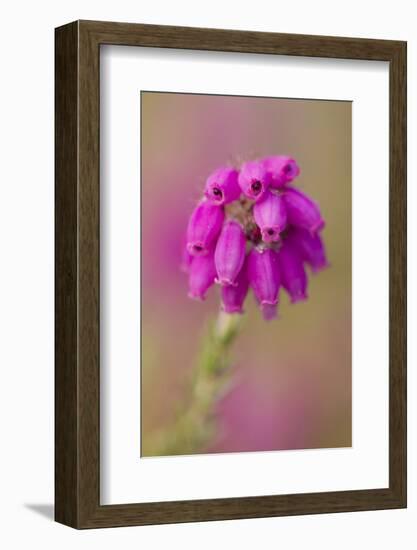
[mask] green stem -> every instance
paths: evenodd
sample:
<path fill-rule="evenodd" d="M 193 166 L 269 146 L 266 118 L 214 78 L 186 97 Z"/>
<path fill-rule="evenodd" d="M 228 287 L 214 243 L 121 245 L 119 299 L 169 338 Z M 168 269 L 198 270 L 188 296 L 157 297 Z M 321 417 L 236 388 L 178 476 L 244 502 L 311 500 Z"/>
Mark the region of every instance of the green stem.
<path fill-rule="evenodd" d="M 201 352 L 192 375 L 189 386 L 189 394 L 183 406 L 178 409 L 174 423 L 167 432 L 160 434 L 154 444 L 154 452 L 149 454 L 161 456 L 184 454 L 191 454 L 201 451 L 210 440 L 215 430 L 215 420 L 214 409 L 219 398 L 227 391 L 230 386 L 231 375 L 230 370 L 230 353 L 232 345 L 238 334 L 241 326 L 241 315 L 229 314 L 221 312 L 216 321 L 209 326 L 207 334 L 203 341 Z"/>

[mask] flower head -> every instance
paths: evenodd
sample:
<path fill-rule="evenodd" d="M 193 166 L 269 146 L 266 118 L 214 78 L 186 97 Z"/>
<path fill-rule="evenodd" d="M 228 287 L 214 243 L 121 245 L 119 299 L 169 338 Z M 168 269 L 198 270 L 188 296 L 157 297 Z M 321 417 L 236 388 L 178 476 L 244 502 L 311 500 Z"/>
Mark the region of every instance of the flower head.
<path fill-rule="evenodd" d="M 183 250 L 182 267 L 189 275 L 189 297 L 204 300 L 209 289 L 217 280 L 221 288 L 221 308 L 227 313 L 242 313 L 245 299 L 251 287 L 265 320 L 276 318 L 281 285 L 286 291 L 292 303 L 307 299 L 307 276 L 304 265 L 308 264 L 314 273 L 328 266 L 323 240 L 320 234 L 324 224 L 319 207 L 312 199 L 291 184 L 300 172 L 298 165 L 294 159 L 284 156 L 272 156 L 244 163 L 239 171 L 232 168 L 219 168 L 208 177 L 204 191 L 205 197 L 197 206 L 191 215 L 187 228 L 186 245 Z"/>

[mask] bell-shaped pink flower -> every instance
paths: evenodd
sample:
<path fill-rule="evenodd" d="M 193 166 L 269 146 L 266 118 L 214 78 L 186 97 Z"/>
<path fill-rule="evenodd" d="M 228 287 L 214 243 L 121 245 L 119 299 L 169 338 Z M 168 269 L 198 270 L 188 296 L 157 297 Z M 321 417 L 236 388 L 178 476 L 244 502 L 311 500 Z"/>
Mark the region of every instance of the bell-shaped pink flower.
<path fill-rule="evenodd" d="M 269 186 L 271 179 L 271 174 L 266 169 L 263 163 L 259 161 L 250 161 L 243 164 L 240 171 L 238 180 L 241 189 L 246 196 L 255 201 L 261 198 Z"/>
<path fill-rule="evenodd" d="M 187 231 L 187 249 L 193 256 L 206 255 L 216 240 L 221 230 L 224 219 L 224 212 L 223 207 L 212 204 L 210 201 L 201 201 L 194 210 L 189 221 Z"/>
<path fill-rule="evenodd" d="M 231 220 L 225 222 L 217 242 L 215 250 L 215 263 L 218 277 L 217 280 L 221 285 L 231 285 L 235 284 L 235 280 L 241 269 L 245 258 L 246 244 L 246 238 L 241 225 L 237 221 Z"/>
<path fill-rule="evenodd" d="M 266 320 L 270 320 L 276 317 L 277 313 L 278 296 L 280 284 L 280 273 L 277 253 L 272 249 L 260 250 L 253 248 L 248 255 L 247 264 L 247 268 L 249 283 L 261 308 L 263 315 Z"/>
<path fill-rule="evenodd" d="M 214 204 L 220 205 L 232 202 L 239 198 L 241 191 L 238 181 L 238 171 L 232 168 L 222 167 L 223 168 L 216 169 L 207 179 L 205 187 L 205 196 Z"/>
<path fill-rule="evenodd" d="M 268 190 L 260 200 L 255 203 L 253 211 L 255 222 L 260 228 L 263 241 L 268 243 L 278 241 L 280 240 L 280 233 L 285 229 L 287 222 L 287 216 L 286 209 L 282 195 L 278 195 Z"/>
<path fill-rule="evenodd" d="M 318 205 L 304 193 L 293 187 L 288 187 L 283 194 L 285 204 L 287 212 L 287 218 L 289 224 L 304 228 L 313 233 L 317 232 L 323 228 L 325 224 L 320 212 Z"/>
<path fill-rule="evenodd" d="M 249 287 L 249 282 L 247 274 L 246 263 L 245 262 L 237 277 L 234 285 L 226 285 L 221 287 L 222 309 L 227 313 L 243 313 L 243 304 L 247 295 Z"/>
<path fill-rule="evenodd" d="M 207 291 L 215 283 L 216 272 L 214 260 L 214 255 L 212 251 L 206 254 L 194 257 L 189 269 L 189 288 L 188 297 L 205 301 Z"/>
<path fill-rule="evenodd" d="M 263 161 L 266 168 L 271 175 L 271 179 L 270 186 L 274 188 L 280 188 L 292 181 L 299 175 L 300 169 L 297 163 L 293 158 L 286 156 L 271 156 L 265 158 Z"/>
<path fill-rule="evenodd" d="M 301 256 L 302 260 L 308 263 L 314 273 L 318 272 L 329 266 L 323 241 L 321 237 L 318 233 L 312 234 L 308 231 L 306 229 L 293 227 L 288 235 L 287 242 L 298 249 Z"/>
<path fill-rule="evenodd" d="M 289 295 L 292 303 L 295 303 L 303 300 L 307 298 L 307 278 L 302 259 L 296 247 L 292 246 L 290 242 L 286 239 L 278 254 L 279 264 L 281 279 L 281 283 Z"/>

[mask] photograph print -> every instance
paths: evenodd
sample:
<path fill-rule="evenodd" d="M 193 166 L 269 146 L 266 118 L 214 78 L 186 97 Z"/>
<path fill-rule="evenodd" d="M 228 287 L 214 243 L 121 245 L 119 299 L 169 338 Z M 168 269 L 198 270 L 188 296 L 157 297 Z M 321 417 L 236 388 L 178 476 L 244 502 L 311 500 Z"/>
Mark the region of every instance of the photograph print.
<path fill-rule="evenodd" d="M 141 360 L 140 365 L 141 395 L 139 456 L 144 457 L 338 448 L 352 446 L 352 346 L 351 329 L 352 155 L 351 151 L 352 103 L 343 101 L 231 96 L 144 91 L 140 92 L 141 130 Z"/>

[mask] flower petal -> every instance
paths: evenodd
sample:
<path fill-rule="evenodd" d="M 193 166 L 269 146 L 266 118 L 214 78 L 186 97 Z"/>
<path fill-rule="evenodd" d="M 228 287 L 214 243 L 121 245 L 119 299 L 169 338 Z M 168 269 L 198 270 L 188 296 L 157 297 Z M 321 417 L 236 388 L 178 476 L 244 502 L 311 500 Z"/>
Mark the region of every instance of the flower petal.
<path fill-rule="evenodd" d="M 292 225 L 305 228 L 312 233 L 314 233 L 322 229 L 325 224 L 320 212 L 318 205 L 308 196 L 294 187 L 288 187 L 283 194 L 287 212 L 288 222 Z"/>
<path fill-rule="evenodd" d="M 207 179 L 205 189 L 205 196 L 214 204 L 220 205 L 229 203 L 239 198 L 241 191 L 238 181 L 238 171 L 232 168 L 222 167 L 214 171 Z"/>
<path fill-rule="evenodd" d="M 246 244 L 246 240 L 244 232 L 240 224 L 236 221 L 230 220 L 225 223 L 218 240 L 215 251 L 215 261 L 218 277 L 219 284 L 234 284 L 236 278 L 242 268 L 245 256 Z"/>
<path fill-rule="evenodd" d="M 276 306 L 278 303 L 278 297 L 280 285 L 280 274 L 277 254 L 273 249 L 260 250 L 253 248 L 248 256 L 248 276 L 250 285 L 260 306 L 263 311 L 264 317 L 268 320 L 276 316 Z"/>
<path fill-rule="evenodd" d="M 247 274 L 246 262 L 245 262 L 236 279 L 236 285 L 226 285 L 221 287 L 222 309 L 227 313 L 243 313 L 243 304 L 247 295 L 249 287 L 249 282 Z"/>
<path fill-rule="evenodd" d="M 292 181 L 299 175 L 300 169 L 296 161 L 292 158 L 288 156 L 272 156 L 264 158 L 263 162 L 267 170 L 271 175 L 271 181 L 270 186 L 274 188 L 280 188 Z"/>
<path fill-rule="evenodd" d="M 239 175 L 239 184 L 244 194 L 251 199 L 256 201 L 261 198 L 269 186 L 271 180 L 271 176 L 261 161 L 249 161 L 242 165 Z"/>
<path fill-rule="evenodd" d="M 303 265 L 302 259 L 296 247 L 286 240 L 280 250 L 278 254 L 282 286 L 283 286 L 289 295 L 292 303 L 295 303 L 307 299 L 307 277 Z"/>
<path fill-rule="evenodd" d="M 263 241 L 268 243 L 278 241 L 280 240 L 280 233 L 285 229 L 287 222 L 287 214 L 283 196 L 272 193 L 268 190 L 260 200 L 255 203 L 253 211 L 254 217 L 257 224 L 260 227 Z"/>
<path fill-rule="evenodd" d="M 223 207 L 215 205 L 208 201 L 201 201 L 194 210 L 189 221 L 187 231 L 187 248 L 190 254 L 197 256 L 207 254 L 211 246 L 215 241 L 220 233 L 224 218 L 224 212 Z"/>
<path fill-rule="evenodd" d="M 194 299 L 205 300 L 208 289 L 214 284 L 216 273 L 213 251 L 208 253 L 209 254 L 194 257 L 190 267 L 189 278 L 189 291 L 188 296 Z"/>

